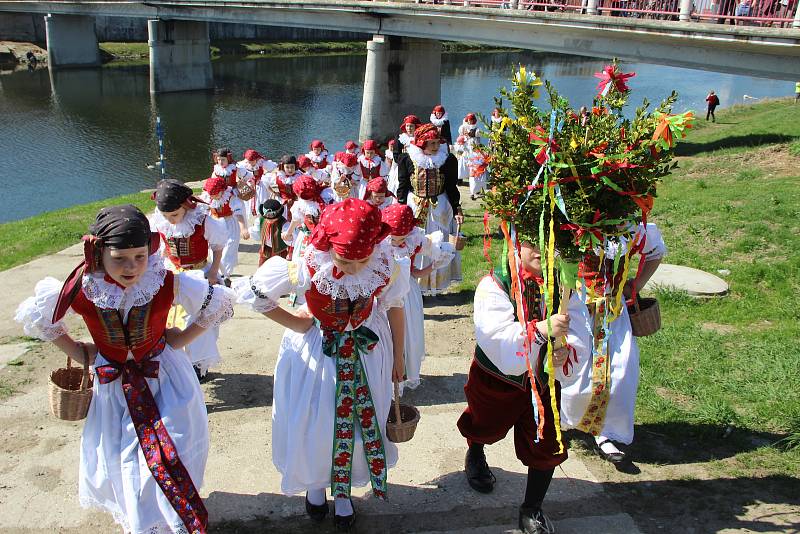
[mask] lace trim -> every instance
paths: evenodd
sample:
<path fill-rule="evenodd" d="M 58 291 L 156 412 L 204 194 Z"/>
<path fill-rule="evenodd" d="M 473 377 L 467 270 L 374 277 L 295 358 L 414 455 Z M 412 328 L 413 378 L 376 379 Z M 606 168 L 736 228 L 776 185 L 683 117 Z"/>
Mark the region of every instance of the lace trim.
<path fill-rule="evenodd" d="M 414 138 L 413 136 L 410 136 L 406 133 L 404 132 L 399 135 L 398 139 L 401 144 L 405 146 L 407 146 L 413 142 Z"/>
<path fill-rule="evenodd" d="M 96 508 L 111 514 L 115 522 L 122 527 L 123 531 L 127 533 L 138 534 L 190 534 L 182 522 L 171 524 L 165 523 L 160 523 L 149 527 L 143 530 L 132 532 L 128 521 L 126 515 L 118 509 L 113 509 L 101 503 L 93 498 L 85 496 L 81 496 L 79 500 L 81 507 L 85 509 Z"/>
<path fill-rule="evenodd" d="M 459 130 L 463 130 L 467 131 L 476 130 L 478 129 L 478 124 L 473 124 L 466 122 L 462 122 L 461 126 L 460 126 Z"/>
<path fill-rule="evenodd" d="M 158 232 L 162 233 L 167 239 L 172 238 L 188 238 L 194 235 L 195 227 L 203 223 L 209 212 L 209 205 L 202 204 L 198 204 L 194 209 L 188 210 L 184 216 L 183 220 L 176 224 L 170 223 L 163 215 L 160 210 L 156 209 L 153 216 L 153 224 Z"/>
<path fill-rule="evenodd" d="M 381 162 L 381 158 L 377 155 L 370 159 L 367 159 L 363 154 L 358 157 L 358 162 L 366 168 L 370 169 L 374 167 L 380 166 Z"/>
<path fill-rule="evenodd" d="M 224 207 L 231 199 L 233 195 L 233 188 L 228 187 L 224 193 L 220 197 L 216 199 L 211 199 L 210 196 L 207 196 L 207 200 L 209 201 L 209 207 L 216 209 L 220 209 Z"/>
<path fill-rule="evenodd" d="M 319 292 L 324 295 L 329 295 L 335 299 L 347 299 L 354 300 L 360 297 L 368 298 L 372 296 L 377 289 L 387 284 L 391 277 L 393 268 L 393 259 L 391 247 L 383 242 L 377 245 L 372 257 L 365 267 L 355 275 L 345 275 L 338 279 L 333 276 L 334 265 L 330 252 L 319 251 L 312 245 L 308 245 L 305 254 L 305 259 L 308 267 L 315 271 L 311 281 Z"/>
<path fill-rule="evenodd" d="M 327 150 L 323 150 L 318 157 L 313 151 L 309 151 L 306 155 L 313 163 L 319 163 L 328 157 L 329 154 Z"/>
<path fill-rule="evenodd" d="M 82 277 L 82 288 L 86 297 L 99 308 L 120 310 L 131 307 L 145 305 L 156 295 L 163 285 L 167 270 L 166 272 L 163 260 L 157 253 L 149 256 L 147 269 L 138 282 L 132 287 L 125 289 L 115 284 L 105 281 L 103 272 L 93 273 Z"/>
<path fill-rule="evenodd" d="M 200 312 L 195 322 L 200 326 L 207 329 L 215 327 L 233 317 L 234 313 L 233 305 L 235 298 L 232 291 L 226 289 L 221 286 L 216 286 L 210 285 L 203 304 L 200 309 Z"/>
<path fill-rule="evenodd" d="M 408 146 L 407 149 L 409 156 L 417 167 L 425 169 L 440 168 L 445 162 L 449 154 L 449 151 L 446 143 L 442 143 L 437 153 L 433 155 L 428 155 L 424 153 L 422 149 L 413 144 Z"/>
<path fill-rule="evenodd" d="M 62 283 L 52 277 L 47 277 L 37 283 L 35 289 L 35 294 L 22 302 L 17 308 L 14 319 L 17 323 L 21 324 L 26 335 L 45 341 L 51 341 L 67 333 L 66 329 L 61 321 L 55 324 L 52 323 L 52 317 L 58 298 Z"/>
<path fill-rule="evenodd" d="M 305 215 L 319 215 L 321 209 L 319 204 L 315 201 L 311 201 L 302 199 L 297 199 L 292 207 L 292 215 L 300 215 L 301 217 Z"/>
<path fill-rule="evenodd" d="M 236 168 L 236 164 L 231 163 L 224 168 L 219 165 L 220 164 L 215 164 L 214 169 L 214 175 L 221 177 L 226 177 L 231 176 Z"/>
<path fill-rule="evenodd" d="M 437 119 L 434 113 L 433 115 L 433 112 L 430 116 L 430 122 L 435 125 L 434 126 L 438 127 L 442 127 L 445 122 L 449 120 L 447 111 L 446 111 L 442 117 L 443 118 Z"/>

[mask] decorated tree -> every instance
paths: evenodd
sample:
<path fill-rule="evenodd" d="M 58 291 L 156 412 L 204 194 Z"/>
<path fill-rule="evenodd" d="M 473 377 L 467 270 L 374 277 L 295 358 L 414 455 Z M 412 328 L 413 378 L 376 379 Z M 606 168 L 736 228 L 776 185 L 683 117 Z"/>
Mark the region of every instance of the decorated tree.
<path fill-rule="evenodd" d="M 676 141 L 684 137 L 694 118 L 692 112 L 674 115 L 670 112 L 678 96 L 675 91 L 652 111 L 646 99 L 630 120 L 621 113 L 631 93 L 628 82 L 635 74 L 622 72 L 616 61 L 594 75 L 600 80 L 591 107 L 575 109 L 549 82 L 544 82 L 521 66 L 513 76 L 511 89 L 502 89 L 500 98 L 495 99 L 503 117 L 499 127 L 490 129 L 487 150 L 491 168 L 489 188 L 484 198 L 485 209 L 500 219 L 505 238 L 514 295 L 519 304 L 519 244 L 526 240 L 538 245 L 541 252 L 547 309 L 552 314 L 557 275 L 561 292 L 561 307 L 565 308 L 571 289 L 582 291 L 595 319 L 593 356 L 599 369 L 608 371 L 607 340 L 610 324 L 621 314 L 623 287 L 632 267 L 632 258 L 644 248 L 643 232 L 638 232 L 639 225 L 646 222 L 656 196 L 659 181 L 674 169 L 673 150 Z M 597 410 L 607 405 L 608 373 L 596 373 Z M 549 343 L 546 369 L 553 382 L 552 355 L 553 345 Z M 544 85 L 547 101 L 540 107 L 540 92 Z M 504 100 L 508 100 L 509 108 L 503 108 Z M 590 423 L 584 430 L 592 431 Z"/>

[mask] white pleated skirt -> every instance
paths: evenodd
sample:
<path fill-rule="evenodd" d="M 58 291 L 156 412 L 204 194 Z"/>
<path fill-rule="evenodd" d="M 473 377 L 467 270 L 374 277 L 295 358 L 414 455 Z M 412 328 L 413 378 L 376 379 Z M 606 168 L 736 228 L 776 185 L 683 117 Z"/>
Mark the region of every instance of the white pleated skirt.
<path fill-rule="evenodd" d="M 405 363 L 406 381 L 404 381 L 403 386 L 414 390 L 420 383 L 421 366 L 425 356 L 424 321 L 424 312 L 421 289 L 415 279 L 410 278 L 410 288 L 404 298 L 405 332 Z"/>
<path fill-rule="evenodd" d="M 181 520 L 152 476 L 143 455 L 122 389 L 121 378 L 102 385 L 95 379 L 92 401 L 82 434 L 79 476 L 79 496 L 83 507 L 98 507 L 110 513 L 126 532 L 137 534 L 184 533 L 185 529 Z M 163 422 L 176 448 L 177 453 L 199 491 L 202 484 L 209 448 L 208 422 L 204 398 L 190 360 L 185 352 L 167 346 L 160 356 L 154 358 L 160 365 L 157 378 L 146 379 L 159 410 Z M 96 367 L 109 363 L 98 354 Z"/>

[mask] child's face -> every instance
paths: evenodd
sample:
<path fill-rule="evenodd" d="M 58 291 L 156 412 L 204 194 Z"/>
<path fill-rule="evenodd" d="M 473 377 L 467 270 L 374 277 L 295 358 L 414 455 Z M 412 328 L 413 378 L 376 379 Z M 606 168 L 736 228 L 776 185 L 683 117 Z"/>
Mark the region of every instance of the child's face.
<path fill-rule="evenodd" d="M 296 166 L 297 165 L 288 163 L 283 166 L 285 174 L 290 175 L 294 174 L 296 171 Z"/>
<path fill-rule="evenodd" d="M 314 147 L 313 146 L 312 151 L 317 156 L 321 154 L 322 150 L 322 148 L 320 147 Z"/>
<path fill-rule="evenodd" d="M 386 195 L 385 193 L 372 192 L 370 202 L 375 206 L 380 206 L 385 201 Z"/>
<path fill-rule="evenodd" d="M 534 275 L 541 276 L 542 272 L 541 261 L 541 254 L 538 247 L 528 242 L 523 242 L 521 245 L 520 256 L 522 268 Z"/>
<path fill-rule="evenodd" d="M 183 219 L 186 213 L 186 208 L 181 207 L 174 211 L 168 212 L 162 212 L 165 219 L 171 224 L 175 225 L 180 223 Z"/>
<path fill-rule="evenodd" d="M 412 123 L 410 123 L 405 125 L 405 130 L 407 135 L 412 136 L 414 135 L 415 129 L 415 125 Z"/>
<path fill-rule="evenodd" d="M 339 255 L 335 250 L 331 250 L 331 254 L 333 262 L 337 269 L 349 275 L 354 275 L 361 271 L 368 263 L 372 255 L 372 254 L 361 260 L 349 260 Z"/>
<path fill-rule="evenodd" d="M 500 116 L 500 113 L 498 109 L 494 109 L 492 113 L 493 116 L 497 118 L 498 117 Z"/>
<path fill-rule="evenodd" d="M 364 152 L 364 154 L 367 159 L 372 159 L 375 155 L 376 154 L 375 150 L 369 150 L 365 149 Z"/>
<path fill-rule="evenodd" d="M 258 159 L 248 159 L 247 161 L 250 166 L 252 167 L 256 167 L 258 162 Z"/>
<path fill-rule="evenodd" d="M 445 112 L 440 111 L 436 111 L 434 114 L 437 119 L 441 119 L 443 117 L 444 113 Z"/>
<path fill-rule="evenodd" d="M 399 236 L 391 235 L 391 242 L 394 247 L 400 247 L 404 245 L 406 240 L 406 236 Z"/>
<path fill-rule="evenodd" d="M 226 167 L 228 164 L 228 160 L 226 156 L 217 156 L 216 160 L 217 164 L 221 166 L 222 167 Z"/>
<path fill-rule="evenodd" d="M 220 199 L 223 193 L 223 191 L 213 194 L 209 193 L 209 196 L 211 200 L 215 200 Z"/>
<path fill-rule="evenodd" d="M 429 155 L 436 154 L 439 150 L 441 144 L 439 140 L 430 140 L 425 143 L 424 153 Z"/>
<path fill-rule="evenodd" d="M 131 287 L 136 284 L 147 270 L 148 258 L 148 246 L 128 249 L 112 249 L 107 247 L 103 249 L 102 263 L 105 273 L 113 279 L 117 283 L 126 288 Z"/>

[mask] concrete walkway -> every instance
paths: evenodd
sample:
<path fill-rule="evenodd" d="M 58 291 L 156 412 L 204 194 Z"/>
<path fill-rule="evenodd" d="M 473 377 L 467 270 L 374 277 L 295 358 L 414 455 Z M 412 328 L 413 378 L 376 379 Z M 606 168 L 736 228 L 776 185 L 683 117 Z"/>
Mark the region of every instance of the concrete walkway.
<path fill-rule="evenodd" d="M 365 495 L 365 489 L 357 490 L 358 532 L 498 533 L 514 531 L 517 519 L 517 508 L 524 492 L 526 470 L 515 458 L 512 438 L 487 448 L 488 459 L 498 480 L 494 494 L 480 496 L 469 488 L 462 473 L 465 443 L 454 424 L 464 407 L 463 390 L 472 347 L 471 304 L 449 297 L 426 309 L 426 337 L 430 353 L 423 366 L 423 384 L 406 397 L 419 408 L 423 417 L 413 440 L 400 445 L 400 464 L 390 472 L 389 500 L 383 503 Z M 332 524 L 314 525 L 304 516 L 303 496 L 286 497 L 279 493 L 279 475 L 271 463 L 271 406 L 274 366 L 282 330 L 262 317 L 238 308 L 234 320 L 223 326 L 220 342 L 225 361 L 204 387 L 209 413 L 211 448 L 203 489 L 214 532 L 332 532 Z M 48 412 L 46 381 L 49 369 L 63 365 L 62 355 L 51 345 L 41 345 L 24 358 L 41 367 L 22 391 L 0 402 L 0 504 L 0 532 L 117 532 L 108 514 L 80 509 L 77 497 L 78 451 L 82 423 L 68 423 L 54 419 Z M 604 494 L 601 487 L 580 460 L 572 456 L 558 472 L 544 506 L 562 534 L 583 532 L 638 533 L 635 522 Z M 36 281 L 49 274 L 63 280 L 79 260 L 81 249 L 77 246 L 0 273 L 8 305 L 0 310 L 0 341 L 19 344 L 22 332 L 12 320 L 16 304 L 31 294 Z M 258 260 L 254 245 L 244 244 L 238 273 L 252 273 Z M 87 331 L 73 320 L 73 333 L 85 339 Z M 22 371 L 17 366 L 0 370 L 2 374 Z"/>

